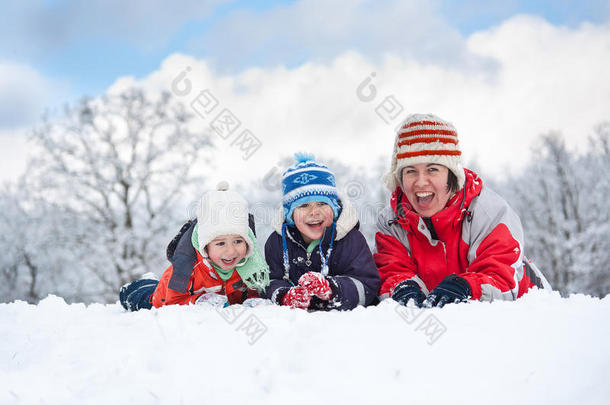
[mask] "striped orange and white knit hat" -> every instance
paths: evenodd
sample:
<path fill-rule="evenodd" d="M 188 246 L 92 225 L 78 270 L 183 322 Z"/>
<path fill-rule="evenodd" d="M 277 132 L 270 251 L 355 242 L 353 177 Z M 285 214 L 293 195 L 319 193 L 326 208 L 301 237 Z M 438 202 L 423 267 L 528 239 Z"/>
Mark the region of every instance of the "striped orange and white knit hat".
<path fill-rule="evenodd" d="M 433 163 L 445 166 L 457 176 L 459 190 L 464 186 L 465 176 L 461 160 L 461 152 L 455 127 L 450 123 L 432 114 L 414 114 L 409 116 L 403 121 L 398 130 L 392 155 L 391 170 L 383 179 L 392 193 L 401 183 L 401 172 L 404 167 L 422 163 Z"/>

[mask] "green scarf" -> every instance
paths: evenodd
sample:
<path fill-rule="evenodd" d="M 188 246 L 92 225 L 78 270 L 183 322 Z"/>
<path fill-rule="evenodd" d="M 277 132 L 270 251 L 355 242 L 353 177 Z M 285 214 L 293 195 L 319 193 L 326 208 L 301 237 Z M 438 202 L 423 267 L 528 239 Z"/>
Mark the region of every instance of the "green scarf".
<path fill-rule="evenodd" d="M 258 247 L 257 241 L 251 229 L 248 229 L 249 246 L 252 251 L 250 257 L 241 260 L 234 269 L 224 270 L 210 260 L 211 264 L 217 272 L 221 279 L 225 281 L 229 279 L 236 270 L 247 287 L 252 290 L 263 291 L 269 284 L 269 268 Z M 201 253 L 199 248 L 198 233 L 199 224 L 197 224 L 193 232 L 191 241 L 194 248 Z M 205 257 L 208 255 L 201 255 Z"/>
<path fill-rule="evenodd" d="M 230 269 L 226 270 L 223 269 L 215 263 L 210 260 L 210 263 L 212 266 L 216 271 L 222 280 L 225 281 L 229 280 L 233 273 L 235 269 L 235 268 Z M 238 266 L 244 262 L 245 262 L 245 259 L 243 259 L 236 265 Z"/>
<path fill-rule="evenodd" d="M 315 239 L 317 240 L 313 240 L 308 246 L 306 250 L 307 253 L 311 253 L 320 242 L 320 239 Z"/>

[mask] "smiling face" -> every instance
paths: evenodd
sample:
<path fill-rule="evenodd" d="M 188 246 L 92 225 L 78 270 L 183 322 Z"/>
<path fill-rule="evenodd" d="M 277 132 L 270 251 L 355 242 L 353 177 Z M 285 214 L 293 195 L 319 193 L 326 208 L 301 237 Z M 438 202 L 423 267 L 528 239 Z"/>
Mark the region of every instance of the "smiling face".
<path fill-rule="evenodd" d="M 415 211 L 424 217 L 429 217 L 443 210 L 451 196 L 451 192 L 448 189 L 448 168 L 442 165 L 421 163 L 419 164 L 408 166 L 402 169 L 402 186 L 406 196 Z"/>
<path fill-rule="evenodd" d="M 243 237 L 236 235 L 222 235 L 211 241 L 206 247 L 207 252 L 210 260 L 224 270 L 229 270 L 235 267 L 246 255 L 248 246 Z"/>
<path fill-rule="evenodd" d="M 325 228 L 331 225 L 334 217 L 332 208 L 327 204 L 323 202 L 310 202 L 305 204 L 301 205 L 294 209 L 293 216 L 294 223 L 301 234 L 304 241 L 308 244 L 314 240 L 319 239 L 323 236 Z"/>

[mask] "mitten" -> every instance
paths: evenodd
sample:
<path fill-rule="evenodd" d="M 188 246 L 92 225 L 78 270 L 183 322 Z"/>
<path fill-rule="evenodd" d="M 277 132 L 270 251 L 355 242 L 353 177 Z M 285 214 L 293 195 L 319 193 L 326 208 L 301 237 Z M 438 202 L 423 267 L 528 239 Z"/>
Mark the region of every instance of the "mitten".
<path fill-rule="evenodd" d="M 441 307 L 448 303 L 457 303 L 467 301 L 471 296 L 471 289 L 469 283 L 463 278 L 457 275 L 453 274 L 448 276 L 432 290 L 424 302 L 423 307 L 427 308 L 436 307 L 434 306 Z"/>
<path fill-rule="evenodd" d="M 401 304 L 406 306 L 408 302 L 412 299 L 417 307 L 421 307 L 426 297 L 422 291 L 419 285 L 413 280 L 405 280 L 400 282 L 392 289 L 391 294 L 391 298 Z"/>
<path fill-rule="evenodd" d="M 340 287 L 335 278 L 330 276 L 325 277 L 325 281 L 327 281 L 331 291 L 331 299 L 324 300 L 315 295 L 311 296 L 311 300 L 309 308 L 311 310 L 316 310 L 329 311 L 335 309 L 340 309 L 342 302 L 342 296 Z"/>
<path fill-rule="evenodd" d="M 268 299 L 258 298 L 249 298 L 245 300 L 244 301 L 242 305 L 246 307 L 253 308 L 259 306 L 273 305 L 272 301 Z"/>
<path fill-rule="evenodd" d="M 210 305 L 216 307 L 226 307 L 229 305 L 227 296 L 219 294 L 213 293 L 206 293 L 199 296 L 194 303 L 200 305 L 205 304 Z"/>
<path fill-rule="evenodd" d="M 328 281 L 321 273 L 313 272 L 308 272 L 299 277 L 298 284 L 304 287 L 308 291 L 310 295 L 314 295 L 323 300 L 327 300 L 331 298 L 333 294 L 330 285 Z"/>
<path fill-rule="evenodd" d="M 282 305 L 286 306 L 290 306 L 292 308 L 296 308 L 307 309 L 309 306 L 311 297 L 308 291 L 304 287 L 299 285 L 299 286 L 292 287 L 286 292 L 281 301 Z"/>

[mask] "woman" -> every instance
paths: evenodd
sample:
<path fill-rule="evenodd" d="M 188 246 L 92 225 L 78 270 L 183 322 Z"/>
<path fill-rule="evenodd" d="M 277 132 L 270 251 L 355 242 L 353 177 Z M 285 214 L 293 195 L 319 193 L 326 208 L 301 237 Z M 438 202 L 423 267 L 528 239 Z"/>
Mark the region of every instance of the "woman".
<path fill-rule="evenodd" d="M 380 214 L 377 226 L 375 261 L 380 273 L 382 283 L 380 293 L 381 299 L 390 297 L 404 305 L 412 299 L 417 306 L 431 307 L 470 300 L 491 301 L 497 299 L 514 301 L 534 285 L 541 287 L 548 284 L 538 269 L 526 260 L 523 251 L 523 232 L 519 217 L 502 198 L 485 186 L 476 173 L 462 167 L 457 132 L 453 125 L 433 115 L 414 114 L 408 117 L 402 124 L 397 134 L 393 152 L 391 170 L 385 178 L 386 184 L 393 193 L 388 207 Z"/>

